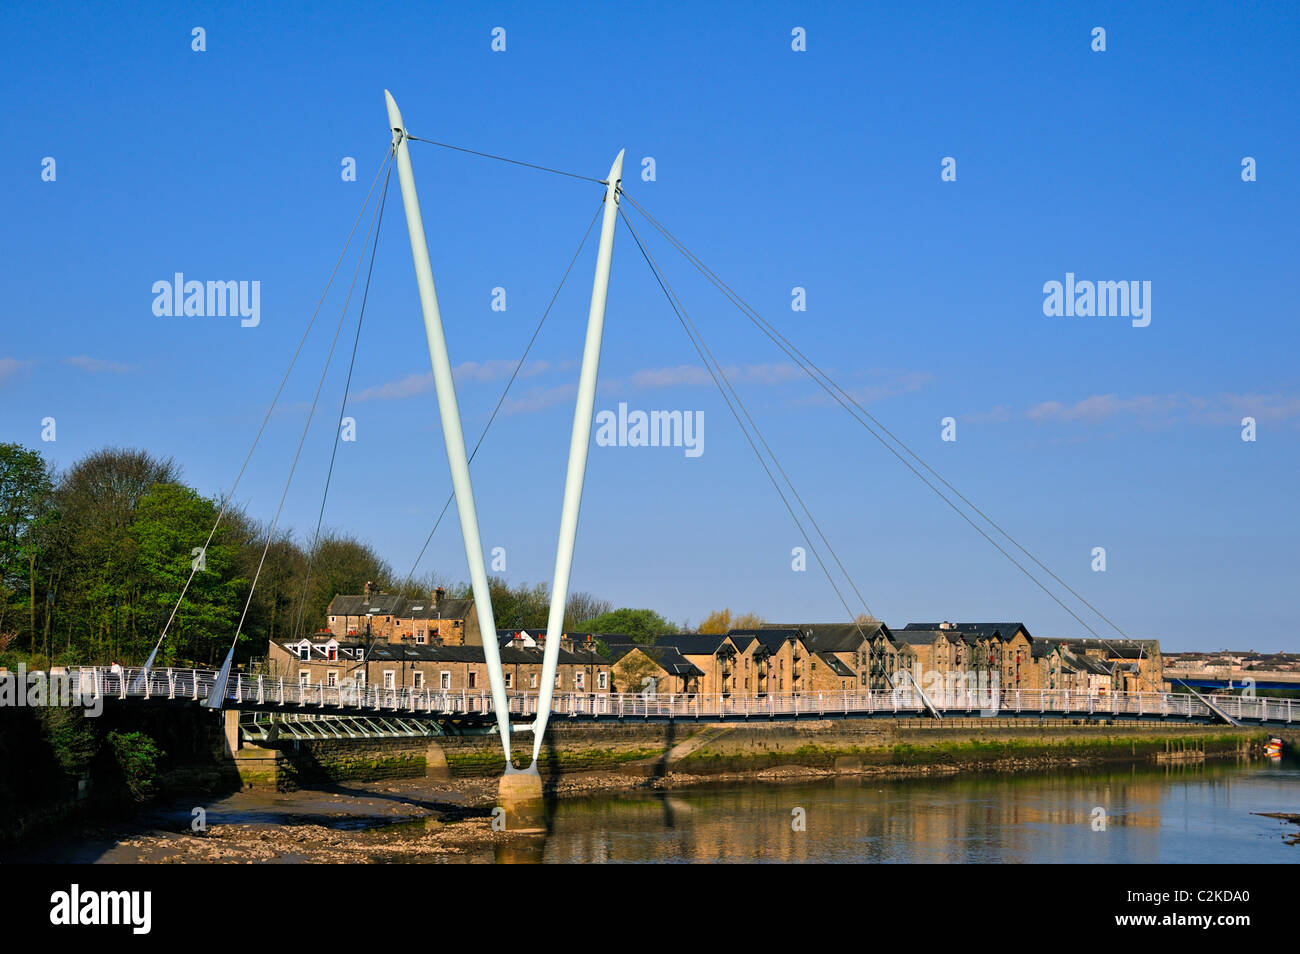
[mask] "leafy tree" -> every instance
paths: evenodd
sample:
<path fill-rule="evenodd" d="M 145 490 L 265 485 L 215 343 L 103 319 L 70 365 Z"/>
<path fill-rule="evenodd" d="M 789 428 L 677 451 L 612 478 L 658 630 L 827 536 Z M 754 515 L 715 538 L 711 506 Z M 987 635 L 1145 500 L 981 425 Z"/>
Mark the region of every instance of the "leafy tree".
<path fill-rule="evenodd" d="M 98 741 L 82 708 L 50 705 L 41 707 L 35 710 L 43 739 L 66 776 L 75 777 L 86 771 L 98 748 Z"/>
<path fill-rule="evenodd" d="M 592 620 L 613 610 L 613 606 L 611 602 L 596 597 L 588 592 L 572 592 L 567 599 L 564 620 L 564 626 L 567 631 L 577 630 L 586 626 Z"/>
<path fill-rule="evenodd" d="M 760 615 L 752 613 L 740 614 L 733 618 L 729 608 L 710 613 L 701 623 L 698 629 L 699 633 L 722 635 L 733 629 L 751 629 L 761 627 L 765 622 Z"/>
<path fill-rule="evenodd" d="M 642 652 L 633 651 L 627 654 L 611 668 L 614 684 L 614 692 L 632 692 L 641 691 L 647 677 L 653 677 L 659 668 L 655 661 Z"/>
<path fill-rule="evenodd" d="M 620 608 L 603 614 L 587 622 L 592 632 L 616 633 L 630 635 L 639 643 L 652 644 L 657 636 L 677 632 L 677 628 L 658 614 L 649 609 Z"/>
<path fill-rule="evenodd" d="M 12 596 L 26 589 L 28 642 L 34 645 L 37 628 L 37 565 L 45 550 L 48 537 L 46 530 L 54 518 L 53 483 L 49 466 L 40 453 L 13 443 L 0 443 L 0 630 L 6 626 Z"/>
<path fill-rule="evenodd" d="M 293 581 L 297 591 L 291 594 L 294 601 L 295 627 L 300 612 L 303 632 L 310 633 L 325 623 L 328 605 L 336 594 L 361 594 L 368 581 L 380 589 L 387 589 L 391 584 L 393 573 L 390 565 L 367 544 L 349 535 L 331 531 L 322 535 L 305 558 L 303 578 Z"/>
<path fill-rule="evenodd" d="M 158 782 L 158 763 L 166 755 L 149 735 L 139 732 L 125 732 L 113 731 L 108 734 L 108 741 L 130 793 L 138 800 L 144 800 L 156 794 Z"/>
<path fill-rule="evenodd" d="M 171 459 L 156 459 L 144 451 L 107 448 L 86 456 L 62 477 L 55 492 L 55 503 L 60 512 L 59 557 L 60 567 L 55 606 L 65 624 L 69 647 L 75 634 L 84 639 L 84 649 L 101 656 L 139 655 L 143 644 L 152 640 L 140 634 L 137 611 L 140 586 L 136 564 L 135 541 L 129 532 L 138 504 L 155 484 L 175 482 L 180 474 Z"/>
<path fill-rule="evenodd" d="M 203 546 L 216 520 L 218 504 L 177 483 L 158 483 L 139 500 L 129 533 L 135 553 L 135 574 L 138 584 L 137 613 L 147 640 L 155 639 L 176 612 L 163 647 L 167 661 L 182 659 L 206 664 L 220 658 L 234 634 L 249 582 L 240 575 L 238 531 L 228 525 L 219 526 L 205 550 Z"/>

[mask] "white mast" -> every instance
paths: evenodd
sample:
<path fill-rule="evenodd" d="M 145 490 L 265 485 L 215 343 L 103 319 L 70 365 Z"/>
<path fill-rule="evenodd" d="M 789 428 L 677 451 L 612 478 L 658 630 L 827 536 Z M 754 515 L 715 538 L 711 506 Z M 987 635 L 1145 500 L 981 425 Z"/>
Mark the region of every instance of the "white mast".
<path fill-rule="evenodd" d="M 409 155 L 408 138 L 399 110 L 391 94 L 385 89 L 387 108 L 417 281 L 442 427 L 460 521 L 496 716 L 507 764 L 507 772 L 511 769 L 510 722 L 496 630 L 471 484 L 466 450 L 447 347 L 439 310 L 423 224 Z"/>
<path fill-rule="evenodd" d="M 601 345 L 624 154 L 621 150 L 609 171 L 600 239 L 568 461 L 559 536 L 536 720 L 533 725 L 534 741 L 532 766 L 536 766 L 551 707 L 582 493 L 588 454 Z"/>

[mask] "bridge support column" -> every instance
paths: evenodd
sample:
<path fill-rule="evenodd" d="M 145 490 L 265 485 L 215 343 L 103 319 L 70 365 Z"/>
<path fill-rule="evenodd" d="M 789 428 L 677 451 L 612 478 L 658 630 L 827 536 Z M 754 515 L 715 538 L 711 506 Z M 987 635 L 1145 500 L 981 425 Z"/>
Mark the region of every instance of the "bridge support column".
<path fill-rule="evenodd" d="M 545 831 L 545 825 L 542 783 L 537 767 L 534 763 L 528 769 L 516 770 L 508 764 L 499 784 L 498 808 L 504 813 L 505 830 L 509 832 L 538 833 Z"/>
<path fill-rule="evenodd" d="M 443 780 L 449 780 L 451 775 L 448 763 L 443 749 L 437 741 L 430 741 L 426 750 L 426 770 L 425 775 L 426 779 Z"/>
<path fill-rule="evenodd" d="M 241 743 L 239 728 L 239 710 L 223 710 L 223 729 L 225 746 L 227 753 L 231 758 L 235 758 Z"/>

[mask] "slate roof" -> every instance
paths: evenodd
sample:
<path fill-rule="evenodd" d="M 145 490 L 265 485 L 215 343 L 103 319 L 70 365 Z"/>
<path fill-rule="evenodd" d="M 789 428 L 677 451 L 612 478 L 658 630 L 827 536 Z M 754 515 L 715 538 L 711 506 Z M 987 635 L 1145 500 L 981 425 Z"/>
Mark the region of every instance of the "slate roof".
<path fill-rule="evenodd" d="M 652 659 L 670 675 L 693 677 L 702 677 L 705 673 L 692 663 L 672 646 L 648 646 L 631 643 L 611 647 L 612 661 L 616 662 L 634 650 L 640 650 Z"/>
<path fill-rule="evenodd" d="M 1013 638 L 1018 631 L 1023 630 L 1032 643 L 1034 639 L 1022 622 L 990 622 L 988 623 L 949 623 L 945 632 L 955 631 L 963 636 L 970 635 L 988 639 L 998 636 L 1005 641 Z M 908 623 L 903 630 L 941 630 L 942 623 Z"/>
<path fill-rule="evenodd" d="M 727 635 L 731 637 L 736 646 L 742 651 L 748 648 L 751 642 L 758 641 L 769 653 L 779 651 L 785 642 L 794 639 L 802 639 L 803 635 L 799 629 L 791 627 L 780 629 L 769 629 L 761 628 L 751 629 L 731 630 Z"/>
<path fill-rule="evenodd" d="M 860 623 L 830 623 L 782 624 L 763 627 L 765 629 L 778 630 L 795 629 L 802 633 L 803 639 L 809 650 L 816 653 L 825 652 L 853 652 L 857 650 L 864 639 L 870 640 L 880 631 L 892 639 L 893 635 L 882 621 Z"/>
<path fill-rule="evenodd" d="M 299 651 L 303 642 L 307 641 L 310 646 L 310 661 L 328 660 L 328 654 L 326 648 L 330 641 L 330 637 L 319 642 L 313 642 L 309 640 L 282 641 L 278 644 L 295 658 L 299 658 Z M 341 658 L 348 659 L 361 659 L 365 649 L 365 642 L 338 640 L 337 644 Z"/>
<path fill-rule="evenodd" d="M 399 645 L 377 642 L 371 653 L 371 660 L 377 662 L 400 662 L 405 661 L 481 663 L 485 661 L 483 647 L 474 645 L 456 646 L 447 646 L 412 644 Z M 543 660 L 543 651 L 539 648 L 513 648 L 508 647 L 500 649 L 500 659 L 503 664 L 540 664 Z M 561 648 L 558 656 L 560 664 L 575 665 L 586 665 L 586 660 Z"/>
<path fill-rule="evenodd" d="M 699 634 L 672 634 L 658 637 L 655 642 L 655 646 L 668 646 L 673 648 L 683 655 L 714 655 L 730 641 L 727 635 Z M 730 647 L 734 647 L 735 643 L 729 643 Z"/>
<path fill-rule="evenodd" d="M 856 675 L 855 671 L 845 663 L 838 657 L 831 652 L 823 652 L 814 654 L 826 664 L 833 674 L 840 676 L 852 677 Z"/>
<path fill-rule="evenodd" d="M 414 599 L 390 593 L 374 593 L 368 601 L 364 595 L 337 595 L 331 600 L 326 614 L 333 616 L 358 616 L 373 615 L 392 616 L 405 619 L 467 619 L 474 606 L 473 599 L 454 599 L 444 598 L 436 605 L 431 597 Z"/>
<path fill-rule="evenodd" d="M 909 628 L 894 633 L 894 642 L 916 645 L 933 644 L 942 633 L 938 630 L 918 630 Z"/>
<path fill-rule="evenodd" d="M 1157 647 L 1155 640 L 1118 638 L 1114 639 L 1080 638 L 1064 638 L 1059 641 L 1074 651 L 1082 651 L 1088 649 L 1101 650 L 1109 657 L 1128 659 L 1138 659 L 1150 656 Z"/>

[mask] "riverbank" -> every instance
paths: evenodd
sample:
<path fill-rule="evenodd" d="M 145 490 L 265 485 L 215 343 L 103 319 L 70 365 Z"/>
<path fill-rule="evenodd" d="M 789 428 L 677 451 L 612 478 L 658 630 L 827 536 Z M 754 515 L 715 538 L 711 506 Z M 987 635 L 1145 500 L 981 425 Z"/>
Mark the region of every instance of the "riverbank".
<path fill-rule="evenodd" d="M 304 745 L 284 752 L 245 748 L 236 761 L 242 781 L 231 785 L 232 770 L 179 765 L 160 779 L 170 810 L 136 809 L 136 818 L 120 823 L 91 823 L 60 853 L 38 843 L 28 844 L 10 860 L 102 860 L 133 863 L 399 862 L 474 856 L 532 844 L 526 836 L 493 829 L 492 818 L 503 761 L 495 735 L 428 740 Z M 549 734 L 541 762 L 549 813 L 560 804 L 595 797 L 662 797 L 678 791 L 725 787 L 892 783 L 910 780 L 1057 775 L 1127 767 L 1133 771 L 1249 760 L 1267 737 L 1264 733 L 1203 726 L 1059 726 L 991 725 L 983 720 L 943 727 L 913 719 L 913 724 L 854 724 L 748 725 L 577 727 L 561 726 Z"/>
<path fill-rule="evenodd" d="M 1222 759 L 1192 764 L 1117 763 L 1050 767 L 1003 773 L 837 773 L 795 769 L 738 776 L 674 776 L 651 778 L 595 772 L 552 780 L 546 803 L 545 836 L 493 830 L 496 779 L 390 779 L 287 792 L 246 789 L 196 807 L 183 799 L 158 806 L 127 822 L 62 832 L 56 842 L 33 846 L 6 862 L 49 861 L 154 864 L 201 863 L 423 863 L 569 860 L 707 860 L 722 851 L 721 860 L 840 860 L 857 840 L 876 845 L 887 856 L 868 860 L 940 860 L 967 840 L 981 847 L 998 838 L 1019 851 L 1039 836 L 1056 846 L 1062 836 L 1077 841 L 1076 852 L 1092 852 L 1106 845 L 1118 853 L 1156 836 L 1167 821 L 1170 839 L 1183 834 L 1184 795 L 1165 796 L 1190 787 L 1206 795 L 1197 823 L 1217 838 L 1230 828 L 1254 839 L 1252 851 L 1267 851 L 1291 826 L 1273 811 L 1295 808 L 1296 770 L 1264 761 L 1237 762 Z M 1238 782 L 1270 783 L 1270 792 L 1238 806 L 1231 793 Z M 809 836 L 800 836 L 790 822 L 794 809 L 806 814 Z M 1115 838 L 1099 838 L 1094 827 L 1099 806 Z M 194 830 L 195 809 L 202 807 L 205 830 Z"/>
<path fill-rule="evenodd" d="M 552 723 L 542 747 L 537 768 L 550 781 L 601 775 L 639 779 L 673 779 L 672 784 L 688 784 L 691 776 L 711 778 L 801 772 L 925 775 L 967 771 L 1017 771 L 1035 768 L 1132 760 L 1191 759 L 1256 755 L 1267 735 L 1257 729 L 1160 723 L 1105 724 L 1076 721 L 1029 722 L 1011 719 L 904 720 L 810 720 L 797 722 L 576 724 Z M 235 753 L 235 765 L 243 785 L 289 790 L 331 782 L 419 776 L 434 778 L 500 778 L 506 762 L 495 733 L 405 740 L 346 740 L 293 743 L 278 749 L 244 746 Z M 527 738 L 514 738 L 516 768 L 528 753 Z"/>

